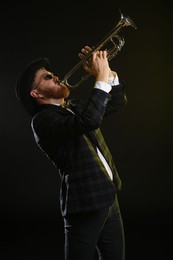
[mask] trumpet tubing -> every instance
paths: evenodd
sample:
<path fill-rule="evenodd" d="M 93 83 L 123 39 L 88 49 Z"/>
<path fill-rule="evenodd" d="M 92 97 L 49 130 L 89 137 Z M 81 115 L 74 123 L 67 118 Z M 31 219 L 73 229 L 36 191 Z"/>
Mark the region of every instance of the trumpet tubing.
<path fill-rule="evenodd" d="M 88 60 L 89 61 L 95 51 L 103 49 L 108 51 L 108 60 L 110 60 L 115 57 L 122 48 L 125 43 L 125 41 L 123 37 L 118 34 L 123 27 L 131 26 L 135 29 L 137 29 L 136 25 L 132 19 L 128 16 L 124 16 L 121 12 L 121 17 L 119 21 L 116 25 L 99 43 L 94 47 L 92 49 L 89 53 L 73 67 L 65 76 L 62 81 L 62 83 L 67 85 L 70 88 L 76 88 L 84 82 L 90 75 L 86 73 L 81 74 L 81 70 L 83 69 L 83 63 Z M 70 83 L 70 81 L 76 80 L 77 76 L 78 73 L 79 81 L 78 79 L 76 83 Z M 108 48 L 105 46 L 109 44 L 110 45 L 111 43 L 112 47 Z"/>

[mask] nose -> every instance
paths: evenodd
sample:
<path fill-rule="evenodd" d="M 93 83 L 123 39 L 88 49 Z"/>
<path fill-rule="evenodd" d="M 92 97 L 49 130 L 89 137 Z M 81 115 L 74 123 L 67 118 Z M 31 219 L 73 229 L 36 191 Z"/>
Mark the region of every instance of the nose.
<path fill-rule="evenodd" d="M 56 83 L 60 84 L 61 81 L 60 81 L 59 77 L 55 74 L 53 74 L 53 79 L 54 83 Z"/>
<path fill-rule="evenodd" d="M 53 79 L 54 80 L 55 80 L 59 79 L 57 75 L 55 74 L 52 75 Z"/>

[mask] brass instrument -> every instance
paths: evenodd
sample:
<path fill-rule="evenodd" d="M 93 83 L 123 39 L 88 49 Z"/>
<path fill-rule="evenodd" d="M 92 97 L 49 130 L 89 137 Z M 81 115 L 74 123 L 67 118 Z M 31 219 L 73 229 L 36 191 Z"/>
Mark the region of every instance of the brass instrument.
<path fill-rule="evenodd" d="M 96 51 L 101 49 L 102 48 L 106 49 L 108 54 L 108 60 L 110 60 L 116 56 L 123 46 L 125 42 L 124 38 L 123 37 L 118 35 L 119 32 L 123 27 L 130 26 L 136 29 L 138 29 L 137 28 L 134 22 L 129 16 L 124 16 L 120 11 L 121 17 L 118 23 L 96 46 L 92 48 L 92 50 L 86 54 L 84 58 L 79 61 L 65 76 L 61 82 L 61 83 L 65 84 L 70 88 L 76 88 L 85 80 L 91 75 L 87 73 L 83 74 L 80 78 L 77 83 L 73 84 L 73 85 L 69 83 L 70 78 L 74 77 L 75 79 L 75 73 L 79 74 L 79 70 L 84 67 L 83 66 L 83 62 L 91 60 L 92 54 Z M 106 48 L 106 44 L 110 44 L 110 42 L 114 46 L 108 49 Z"/>

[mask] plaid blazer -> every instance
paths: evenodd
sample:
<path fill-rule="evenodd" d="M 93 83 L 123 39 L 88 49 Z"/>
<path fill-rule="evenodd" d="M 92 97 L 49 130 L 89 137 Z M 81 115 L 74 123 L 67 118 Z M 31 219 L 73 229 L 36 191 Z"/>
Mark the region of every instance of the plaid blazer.
<path fill-rule="evenodd" d="M 60 193 L 60 204 L 61 212 L 63 217 L 69 214 L 91 211 L 106 207 L 112 204 L 115 198 L 115 194 L 121 187 L 121 181 L 111 155 L 100 130 L 100 126 L 104 117 L 120 109 L 127 101 L 124 91 L 124 84 L 120 82 L 120 85 L 113 87 L 110 94 L 98 89 L 93 89 L 89 98 L 85 104 L 79 100 L 72 100 L 71 105 L 71 109 L 75 114 L 59 106 L 50 104 L 41 105 L 38 112 L 33 118 L 31 124 L 36 143 L 57 168 L 61 180 Z M 113 182 L 109 177 L 96 151 L 96 146 L 98 147 L 107 161 L 113 173 Z"/>

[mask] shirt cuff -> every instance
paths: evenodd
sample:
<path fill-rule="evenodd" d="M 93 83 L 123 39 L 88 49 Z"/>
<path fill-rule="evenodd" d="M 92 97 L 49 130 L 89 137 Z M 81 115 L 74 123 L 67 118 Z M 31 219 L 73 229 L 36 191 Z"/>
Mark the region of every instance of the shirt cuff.
<path fill-rule="evenodd" d="M 108 93 L 110 92 L 112 88 L 111 85 L 102 81 L 96 81 L 94 88 L 102 90 Z"/>
<path fill-rule="evenodd" d="M 117 75 L 114 77 L 113 76 L 109 78 L 108 83 L 109 84 L 112 86 L 120 85 L 119 84 L 119 79 Z"/>

